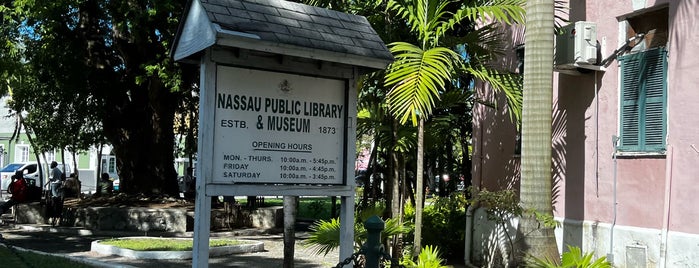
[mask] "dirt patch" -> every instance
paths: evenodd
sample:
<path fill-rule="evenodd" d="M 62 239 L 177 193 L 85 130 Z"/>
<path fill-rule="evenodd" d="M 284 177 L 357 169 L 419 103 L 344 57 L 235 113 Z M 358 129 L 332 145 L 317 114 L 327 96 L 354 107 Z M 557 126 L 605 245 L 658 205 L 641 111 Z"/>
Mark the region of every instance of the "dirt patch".
<path fill-rule="evenodd" d="M 194 210 L 194 202 L 190 200 L 167 197 L 156 196 L 150 197 L 140 195 L 136 196 L 121 194 L 115 195 L 94 197 L 96 196 L 90 196 L 79 198 L 67 198 L 64 203 L 64 207 L 75 207 L 79 208 L 90 207 L 140 207 L 157 209 L 170 208 L 186 208 L 189 210 Z"/>

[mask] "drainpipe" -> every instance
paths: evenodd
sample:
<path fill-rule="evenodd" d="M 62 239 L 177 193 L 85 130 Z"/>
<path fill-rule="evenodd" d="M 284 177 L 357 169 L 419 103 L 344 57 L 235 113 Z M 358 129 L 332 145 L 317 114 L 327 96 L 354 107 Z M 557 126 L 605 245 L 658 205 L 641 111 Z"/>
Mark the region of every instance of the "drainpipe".
<path fill-rule="evenodd" d="M 665 193 L 664 201 L 663 222 L 661 233 L 660 255 L 659 262 L 659 268 L 665 268 L 667 264 L 667 247 L 668 239 L 669 223 L 670 219 L 672 180 L 673 154 L 673 148 L 669 145 L 667 145 L 666 166 Z"/>
<path fill-rule="evenodd" d="M 597 198 L 599 198 L 599 100 L 597 78 L 597 73 L 595 70 L 594 75 L 594 87 L 595 109 L 595 115 L 594 119 L 595 129 L 595 140 L 594 144 L 595 148 L 594 152 L 595 156 L 594 168 L 595 170 L 595 193 Z"/>
<path fill-rule="evenodd" d="M 612 224 L 610 230 L 610 234 L 609 251 L 607 257 L 608 261 L 612 264 L 614 263 L 614 256 L 613 252 L 614 246 L 614 230 L 617 218 L 617 154 L 619 137 L 613 134 L 612 139 L 614 151 L 613 154 L 613 217 Z"/>
<path fill-rule="evenodd" d="M 473 224 L 474 218 L 473 218 L 475 210 L 479 206 L 478 202 L 474 202 L 467 208 L 466 213 L 465 235 L 464 240 L 464 265 L 469 268 L 477 268 L 471 262 L 471 255 L 473 239 Z M 479 146 L 479 150 L 474 151 L 474 158 L 477 158 L 478 167 L 472 175 L 472 185 L 471 196 L 473 199 L 481 188 L 482 180 L 483 156 L 483 126 L 484 120 L 481 120 L 480 125 Z"/>
<path fill-rule="evenodd" d="M 470 205 L 467 209 L 466 214 L 465 241 L 464 262 L 465 266 L 471 268 L 476 268 L 471 262 L 471 255 L 473 235 L 473 221 L 474 221 L 473 217 L 475 209 L 478 207 L 478 202 L 474 202 L 474 203 Z"/>

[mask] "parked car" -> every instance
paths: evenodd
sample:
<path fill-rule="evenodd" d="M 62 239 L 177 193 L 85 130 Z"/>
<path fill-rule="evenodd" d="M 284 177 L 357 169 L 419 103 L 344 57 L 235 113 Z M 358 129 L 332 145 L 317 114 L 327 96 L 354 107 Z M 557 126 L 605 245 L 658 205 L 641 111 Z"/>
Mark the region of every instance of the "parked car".
<path fill-rule="evenodd" d="M 114 192 L 118 192 L 120 189 L 120 180 L 117 178 L 112 181 L 113 186 L 113 190 Z"/>
<path fill-rule="evenodd" d="M 18 162 L 16 163 L 10 163 L 0 170 L 0 191 L 6 192 L 7 188 L 11 182 L 11 176 L 15 174 L 16 171 L 23 171 L 24 177 L 31 184 L 37 186 L 42 187 L 41 182 L 39 175 L 38 164 L 35 162 Z M 63 164 L 59 163 L 58 168 L 65 171 L 67 177 L 72 177 L 72 167 L 68 164 L 63 168 Z M 48 181 L 50 168 L 46 165 L 41 165 L 43 166 L 44 180 L 43 179 L 44 184 Z"/>
<path fill-rule="evenodd" d="M 38 164 L 35 162 L 27 162 L 25 163 L 11 163 L 5 166 L 0 172 L 0 189 L 4 194 L 8 187 L 11 182 L 11 176 L 15 174 L 16 171 L 23 171 L 25 178 L 29 180 L 30 184 L 34 182 L 34 185 L 39 186 L 39 175 Z"/>

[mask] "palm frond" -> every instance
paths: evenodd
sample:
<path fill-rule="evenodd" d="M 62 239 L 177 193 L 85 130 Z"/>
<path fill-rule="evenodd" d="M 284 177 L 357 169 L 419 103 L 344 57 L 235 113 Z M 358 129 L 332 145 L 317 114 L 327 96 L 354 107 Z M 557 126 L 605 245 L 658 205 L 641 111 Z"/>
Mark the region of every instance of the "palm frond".
<path fill-rule="evenodd" d="M 467 66 L 466 71 L 470 73 L 479 80 L 489 83 L 496 92 L 505 94 L 508 106 L 510 118 L 513 122 L 521 123 L 522 101 L 523 96 L 522 93 L 522 81 L 519 74 L 500 72 L 496 70 L 487 68 L 483 66 L 477 67 Z"/>
<path fill-rule="evenodd" d="M 525 1 L 521 0 L 496 0 L 494 1 L 488 1 L 483 5 L 463 8 L 454 13 L 454 15 L 444 26 L 450 28 L 464 19 L 468 19 L 471 21 L 487 21 L 503 23 L 510 25 L 516 23 L 520 24 L 524 23 L 525 15 L 524 5 Z"/>
<path fill-rule="evenodd" d="M 453 51 L 443 47 L 437 47 L 425 51 L 414 45 L 402 42 L 390 43 L 391 52 L 395 55 L 396 61 L 389 66 L 385 79 L 385 84 L 391 88 L 387 96 L 390 111 L 397 117 L 402 124 L 411 119 L 414 126 L 418 124 L 417 117 L 430 115 L 436 99 L 439 99 L 440 90 L 444 89 L 446 81 L 451 80 L 453 67 L 459 63 L 460 56 Z"/>
<path fill-rule="evenodd" d="M 469 56 L 472 60 L 476 59 L 480 62 L 491 62 L 498 57 L 506 55 L 508 48 L 504 41 L 505 39 L 503 33 L 499 29 L 500 25 L 497 23 L 491 23 L 472 30 L 462 37 L 449 37 L 444 40 L 451 47 L 460 44 L 467 44 L 467 49 Z"/>
<path fill-rule="evenodd" d="M 390 0 L 387 4 L 387 8 L 396 12 L 398 16 L 406 20 L 409 26 L 411 31 L 418 34 L 418 40 L 422 40 L 424 42 L 428 42 L 436 37 L 436 29 L 440 27 L 440 25 L 444 23 L 441 19 L 449 14 L 445 10 L 446 6 L 452 2 L 450 1 L 418 0 L 399 1 L 401 0 Z"/>
<path fill-rule="evenodd" d="M 304 241 L 304 245 L 305 245 L 315 250 L 316 254 L 326 255 L 340 245 L 340 223 L 339 218 L 334 218 L 329 221 L 321 220 L 308 227 L 311 231 L 308 239 Z"/>

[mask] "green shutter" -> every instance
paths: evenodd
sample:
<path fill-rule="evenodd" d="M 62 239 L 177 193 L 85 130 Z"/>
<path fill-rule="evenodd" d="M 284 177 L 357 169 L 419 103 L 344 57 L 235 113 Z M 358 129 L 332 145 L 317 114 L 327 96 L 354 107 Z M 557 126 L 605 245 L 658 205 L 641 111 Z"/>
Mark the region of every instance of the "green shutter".
<path fill-rule="evenodd" d="M 639 103 L 638 99 L 639 87 L 639 58 L 630 56 L 636 56 L 634 55 L 620 57 L 621 79 L 621 114 L 620 119 L 621 123 L 620 132 L 621 130 L 620 149 L 625 151 L 637 149 L 640 145 L 639 132 Z"/>
<path fill-rule="evenodd" d="M 645 151 L 665 151 L 666 121 L 667 67 L 667 63 L 666 50 L 662 48 L 646 52 L 644 69 L 648 70 L 643 84 L 645 95 L 645 120 L 644 137 Z"/>
<path fill-rule="evenodd" d="M 667 75 L 667 52 L 663 47 L 620 57 L 621 71 L 621 136 L 620 151 L 638 151 L 645 152 L 665 150 L 666 123 Z"/>

